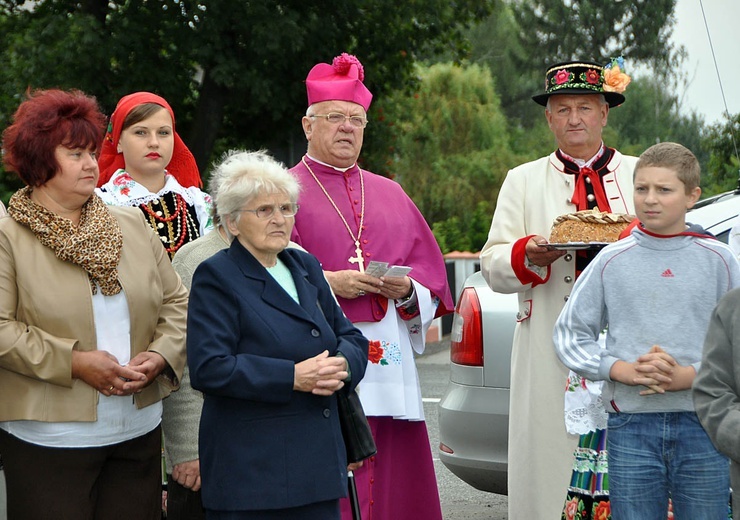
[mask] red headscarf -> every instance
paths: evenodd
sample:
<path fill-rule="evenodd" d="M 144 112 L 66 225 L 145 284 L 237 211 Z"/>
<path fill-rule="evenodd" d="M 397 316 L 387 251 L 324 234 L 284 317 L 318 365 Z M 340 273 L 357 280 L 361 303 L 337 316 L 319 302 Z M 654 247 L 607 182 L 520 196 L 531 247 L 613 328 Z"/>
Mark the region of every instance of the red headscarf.
<path fill-rule="evenodd" d="M 158 104 L 167 110 L 172 118 L 174 137 L 173 157 L 166 167 L 167 172 L 175 177 L 179 184 L 186 188 L 193 186 L 202 187 L 202 182 L 196 162 L 192 154 L 174 129 L 175 121 L 174 112 L 166 100 L 155 94 L 147 92 L 136 92 L 123 97 L 118 103 L 111 117 L 98 162 L 100 170 L 98 188 L 106 183 L 118 169 L 125 169 L 125 161 L 122 153 L 118 153 L 117 150 L 123 123 L 130 111 L 141 104 L 150 103 Z"/>

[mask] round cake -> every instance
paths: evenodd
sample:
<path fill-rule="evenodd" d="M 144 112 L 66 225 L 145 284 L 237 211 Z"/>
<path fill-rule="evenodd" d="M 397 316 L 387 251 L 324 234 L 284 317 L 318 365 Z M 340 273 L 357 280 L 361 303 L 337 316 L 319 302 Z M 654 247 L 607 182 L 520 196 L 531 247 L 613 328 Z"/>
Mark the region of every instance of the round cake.
<path fill-rule="evenodd" d="M 621 232 L 628 227 L 634 217 L 626 214 L 616 214 L 599 211 L 597 207 L 591 210 L 585 210 L 559 216 L 554 220 L 549 240 L 551 244 L 572 243 L 613 242 L 617 241 Z"/>

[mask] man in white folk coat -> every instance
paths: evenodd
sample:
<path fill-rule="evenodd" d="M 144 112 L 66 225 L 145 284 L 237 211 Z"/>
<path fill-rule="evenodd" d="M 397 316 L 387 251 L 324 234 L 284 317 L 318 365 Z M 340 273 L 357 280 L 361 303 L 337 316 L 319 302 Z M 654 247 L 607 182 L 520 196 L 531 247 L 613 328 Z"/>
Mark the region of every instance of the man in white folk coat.
<path fill-rule="evenodd" d="M 629 82 L 621 58 L 613 60 L 606 66 L 580 61 L 556 64 L 547 70 L 545 92 L 531 98 L 545 108 L 545 116 L 559 148 L 549 155 L 510 170 L 501 188 L 487 241 L 480 258 L 483 275 L 493 290 L 502 293 L 518 293 L 519 307 L 512 354 L 508 462 L 509 519 L 555 520 L 560 518 L 569 484 L 578 437 L 567 433 L 564 421 L 564 390 L 569 371 L 557 359 L 552 341 L 553 326 L 572 288 L 575 279 L 595 253 L 583 251 L 551 251 L 539 245 L 546 243 L 554 219 L 560 215 L 597 207 L 602 211 L 633 214 L 633 170 L 636 159 L 604 145 L 602 135 L 610 109 L 624 102 L 623 90 Z"/>

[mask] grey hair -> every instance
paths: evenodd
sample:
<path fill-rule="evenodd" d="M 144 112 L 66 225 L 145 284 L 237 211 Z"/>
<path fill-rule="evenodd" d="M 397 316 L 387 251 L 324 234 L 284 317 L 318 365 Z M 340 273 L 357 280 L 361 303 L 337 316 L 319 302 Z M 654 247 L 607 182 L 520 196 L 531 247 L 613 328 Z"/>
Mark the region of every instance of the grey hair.
<path fill-rule="evenodd" d="M 225 224 L 227 216 L 237 223 L 241 214 L 237 212 L 254 199 L 264 194 L 285 193 L 293 203 L 297 202 L 300 189 L 298 181 L 286 168 L 283 164 L 273 158 L 265 150 L 255 151 L 231 150 L 223 155 L 220 162 L 214 169 L 209 185 L 218 218 Z M 223 225 L 224 229 L 228 232 L 227 226 Z"/>
<path fill-rule="evenodd" d="M 308 106 L 306 110 L 305 117 L 315 117 L 315 108 L 318 103 L 322 103 L 325 101 L 319 101 Z M 367 114 L 363 106 L 363 110 L 365 113 L 366 116 Z M 351 103 L 355 103 L 353 102 L 348 102 Z M 340 101 L 342 100 L 337 100 Z"/>
<path fill-rule="evenodd" d="M 218 213 L 216 201 L 219 190 L 222 183 L 227 177 L 226 173 L 227 169 L 223 168 L 219 168 L 220 164 L 214 163 L 212 172 L 208 181 L 207 188 L 212 201 L 210 211 L 211 216 L 215 225 L 220 225 L 221 221 Z M 228 156 L 228 152 L 222 156 L 221 160 L 224 160 Z"/>
<path fill-rule="evenodd" d="M 598 95 L 601 104 L 603 105 L 607 104 L 606 98 L 603 94 L 599 94 L 594 93 L 594 94 Z M 550 101 L 552 96 L 551 96 L 547 98 L 546 107 L 546 109 L 549 113 L 551 110 Z M 585 94 L 588 95 L 594 95 L 592 94 Z"/>

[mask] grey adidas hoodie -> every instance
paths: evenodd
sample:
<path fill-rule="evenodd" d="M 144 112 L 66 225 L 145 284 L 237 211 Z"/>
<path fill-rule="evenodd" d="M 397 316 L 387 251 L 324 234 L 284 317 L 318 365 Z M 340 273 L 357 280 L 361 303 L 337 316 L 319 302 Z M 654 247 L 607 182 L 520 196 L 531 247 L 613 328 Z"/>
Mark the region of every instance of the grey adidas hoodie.
<path fill-rule="evenodd" d="M 728 245 L 690 229 L 681 235 L 659 236 L 636 227 L 630 236 L 603 249 L 578 278 L 572 292 L 555 325 L 553 337 L 557 354 L 563 363 L 578 374 L 593 380 L 606 380 L 602 395 L 607 411 L 632 413 L 694 411 L 690 390 L 643 396 L 638 395 L 646 387 L 626 385 L 609 380 L 610 369 L 617 360 L 633 362 L 657 344 L 683 366 L 692 365 L 698 371 L 702 353 L 702 347 L 712 311 L 719 300 L 727 291 L 740 285 L 740 265 Z M 607 327 L 606 347 L 602 349 L 598 341 L 599 333 Z"/>

